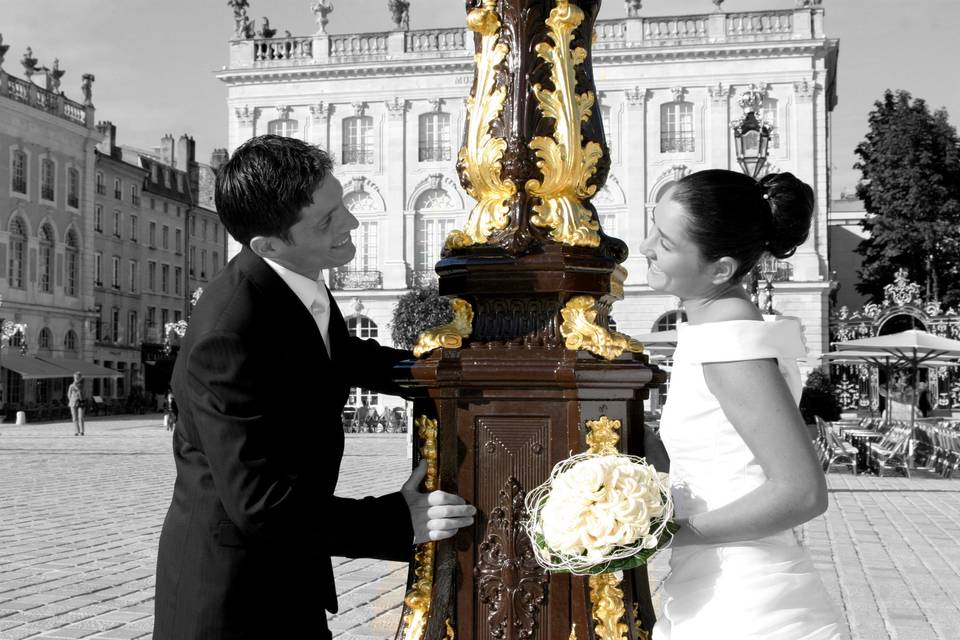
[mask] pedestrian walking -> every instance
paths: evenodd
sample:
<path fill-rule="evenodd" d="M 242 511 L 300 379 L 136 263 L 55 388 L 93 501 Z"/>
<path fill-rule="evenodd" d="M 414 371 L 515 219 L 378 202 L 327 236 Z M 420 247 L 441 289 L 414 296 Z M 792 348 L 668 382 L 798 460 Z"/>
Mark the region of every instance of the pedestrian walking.
<path fill-rule="evenodd" d="M 75 436 L 81 436 L 85 435 L 84 415 L 85 407 L 85 400 L 83 392 L 83 383 L 82 376 L 79 372 L 75 372 L 73 377 L 74 381 L 68 388 L 67 393 L 68 405 L 70 409 L 72 420 L 75 427 Z"/>
<path fill-rule="evenodd" d="M 166 396 L 164 422 L 167 431 L 173 431 L 177 422 L 179 413 L 177 405 L 172 389 L 168 389 Z"/>
<path fill-rule="evenodd" d="M 932 408 L 931 397 L 928 383 L 924 382 L 920 382 L 918 385 L 918 397 L 917 406 L 923 418 L 928 417 Z"/>

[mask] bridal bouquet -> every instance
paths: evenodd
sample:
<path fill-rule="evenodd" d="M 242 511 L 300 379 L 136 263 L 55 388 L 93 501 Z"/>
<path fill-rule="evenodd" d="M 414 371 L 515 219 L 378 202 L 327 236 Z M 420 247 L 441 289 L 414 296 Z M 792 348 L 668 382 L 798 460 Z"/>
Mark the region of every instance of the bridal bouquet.
<path fill-rule="evenodd" d="M 545 569 L 582 575 L 590 575 L 624 570 L 644 565 L 656 551 L 666 546 L 678 528 L 672 521 L 673 507 L 667 475 L 659 473 L 642 458 L 621 454 L 582 453 L 571 457 L 557 464 L 546 482 L 529 493 L 526 499 L 527 519 L 524 526 L 531 540 L 537 562 Z"/>

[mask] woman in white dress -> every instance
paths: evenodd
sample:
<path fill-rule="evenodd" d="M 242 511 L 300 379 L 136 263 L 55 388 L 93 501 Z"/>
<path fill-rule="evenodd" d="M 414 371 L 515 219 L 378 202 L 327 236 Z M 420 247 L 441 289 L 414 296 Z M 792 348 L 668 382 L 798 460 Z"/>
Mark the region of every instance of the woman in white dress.
<path fill-rule="evenodd" d="M 759 182 L 737 172 L 712 170 L 695 173 L 679 181 L 655 208 L 653 229 L 640 247 L 648 262 L 648 285 L 682 299 L 689 323 L 680 324 L 668 400 L 663 410 L 660 433 L 669 456 L 670 476 L 680 530 L 672 544 L 671 570 L 662 587 L 663 612 L 654 629 L 653 640 L 833 640 L 843 637 L 836 607 L 830 601 L 816 571 L 791 529 L 823 513 L 828 504 L 825 479 L 797 406 L 802 388 L 796 360 L 805 354 L 799 323 L 786 319 L 765 321 L 740 284 L 766 251 L 778 258 L 789 257 L 807 237 L 814 203 L 812 189 L 789 173 L 768 175 Z"/>

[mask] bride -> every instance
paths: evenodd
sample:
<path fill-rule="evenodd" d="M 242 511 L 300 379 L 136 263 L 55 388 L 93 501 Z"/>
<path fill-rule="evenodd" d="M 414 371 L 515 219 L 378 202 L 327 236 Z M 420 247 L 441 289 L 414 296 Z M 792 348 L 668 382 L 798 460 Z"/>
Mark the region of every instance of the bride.
<path fill-rule="evenodd" d="M 800 325 L 788 319 L 765 321 L 740 284 L 765 252 L 779 258 L 789 257 L 808 235 L 814 203 L 812 189 L 789 173 L 768 175 L 759 182 L 740 173 L 710 169 L 683 178 L 668 192 L 655 209 L 652 230 L 639 249 L 648 260 L 648 282 L 652 288 L 681 298 L 689 321 L 679 326 L 669 398 L 663 410 L 660 433 L 669 458 L 671 483 L 680 529 L 671 548 L 670 573 L 663 585 L 663 612 L 653 631 L 653 640 L 702 640 L 708 638 L 767 640 L 834 640 L 842 637 L 840 621 L 812 563 L 790 529 L 824 513 L 828 500 L 824 476 L 797 407 L 802 385 L 795 360 L 805 355 Z"/>

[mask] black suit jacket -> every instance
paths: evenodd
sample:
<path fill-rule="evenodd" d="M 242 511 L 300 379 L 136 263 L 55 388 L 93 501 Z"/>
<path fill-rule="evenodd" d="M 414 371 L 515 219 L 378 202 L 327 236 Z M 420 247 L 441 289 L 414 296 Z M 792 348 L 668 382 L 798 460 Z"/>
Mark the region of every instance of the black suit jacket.
<path fill-rule="evenodd" d="M 172 501 L 161 531 L 157 568 L 154 639 L 159 640 L 214 640 L 232 638 L 321 638 L 327 635 L 324 609 L 335 613 L 337 601 L 330 556 L 407 560 L 411 549 L 413 533 L 408 508 L 400 493 L 358 500 L 334 497 L 344 446 L 341 412 L 352 385 L 399 394 L 391 379 L 391 367 L 411 354 L 349 336 L 336 304 L 332 304 L 329 332 L 331 354 L 329 358 L 313 317 L 282 279 L 260 258 L 245 248 L 205 290 L 193 313 L 175 365 L 172 385 L 181 413 L 172 439 L 177 472 Z"/>

